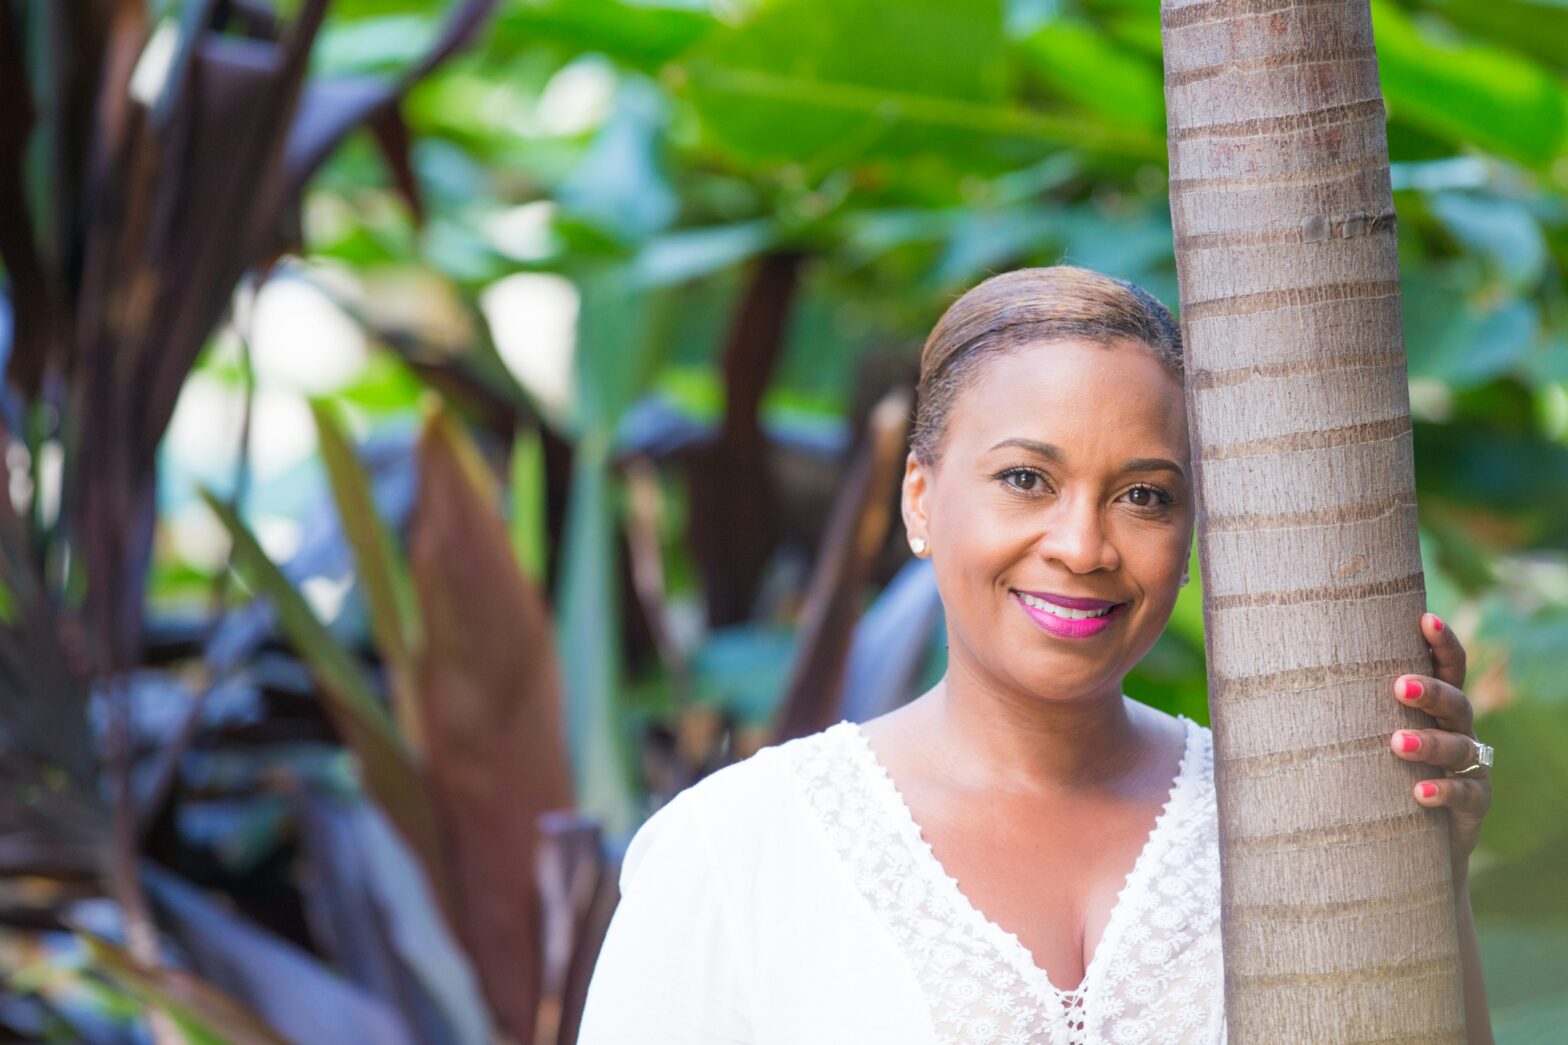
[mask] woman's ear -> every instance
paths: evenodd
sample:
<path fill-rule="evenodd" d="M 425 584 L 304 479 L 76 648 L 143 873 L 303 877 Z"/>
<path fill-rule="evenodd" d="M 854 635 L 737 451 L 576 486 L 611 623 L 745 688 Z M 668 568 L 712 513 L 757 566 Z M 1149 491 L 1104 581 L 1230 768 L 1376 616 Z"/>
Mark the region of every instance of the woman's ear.
<path fill-rule="evenodd" d="M 902 484 L 901 509 L 908 538 L 924 537 L 929 541 L 929 521 L 926 509 L 926 498 L 928 491 L 928 471 L 919 461 L 917 456 L 912 449 L 906 456 L 906 466 Z"/>

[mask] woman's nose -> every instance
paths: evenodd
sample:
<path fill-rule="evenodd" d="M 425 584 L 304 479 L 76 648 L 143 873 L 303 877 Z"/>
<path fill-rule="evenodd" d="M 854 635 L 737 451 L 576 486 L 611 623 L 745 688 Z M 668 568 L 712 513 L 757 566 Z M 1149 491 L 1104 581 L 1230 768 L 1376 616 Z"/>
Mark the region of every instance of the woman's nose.
<path fill-rule="evenodd" d="M 1045 518 L 1045 526 L 1037 545 L 1042 557 L 1059 561 L 1073 573 L 1087 573 L 1102 569 L 1115 569 L 1119 564 L 1119 555 L 1106 530 L 1099 506 L 1089 498 L 1063 499 Z"/>

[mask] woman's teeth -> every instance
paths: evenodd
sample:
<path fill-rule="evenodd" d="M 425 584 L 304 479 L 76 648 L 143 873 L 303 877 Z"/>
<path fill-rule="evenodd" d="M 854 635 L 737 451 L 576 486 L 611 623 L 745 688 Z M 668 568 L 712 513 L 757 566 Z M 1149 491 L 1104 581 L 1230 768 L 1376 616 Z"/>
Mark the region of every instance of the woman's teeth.
<path fill-rule="evenodd" d="M 1057 617 L 1067 620 L 1079 620 L 1104 616 L 1115 609 L 1114 605 L 1095 611 L 1073 609 L 1065 608 L 1019 591 L 1020 598 L 1028 605 L 1045 611 Z"/>

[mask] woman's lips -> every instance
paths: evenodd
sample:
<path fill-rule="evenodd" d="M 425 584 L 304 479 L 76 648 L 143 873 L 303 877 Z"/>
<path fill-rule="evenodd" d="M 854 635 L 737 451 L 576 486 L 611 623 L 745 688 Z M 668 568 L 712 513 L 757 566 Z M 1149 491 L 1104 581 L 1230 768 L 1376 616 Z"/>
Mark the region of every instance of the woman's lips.
<path fill-rule="evenodd" d="M 1098 611 L 1118 604 L 1116 601 L 1081 597 L 1073 597 L 1051 592 L 1020 590 L 1025 594 L 1041 600 L 1050 602 L 1068 609 Z"/>
<path fill-rule="evenodd" d="M 1016 590 L 1011 593 L 1016 604 L 1042 629 L 1056 636 L 1068 638 L 1086 638 L 1104 631 L 1126 611 L 1127 603 L 1119 603 L 1104 616 L 1074 620 L 1064 619 L 1025 603 Z"/>

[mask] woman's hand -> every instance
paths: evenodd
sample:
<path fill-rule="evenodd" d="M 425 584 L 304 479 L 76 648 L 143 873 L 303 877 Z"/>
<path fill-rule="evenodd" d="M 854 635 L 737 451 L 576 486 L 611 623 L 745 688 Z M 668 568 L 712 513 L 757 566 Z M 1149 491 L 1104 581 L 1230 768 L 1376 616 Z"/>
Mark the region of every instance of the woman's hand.
<path fill-rule="evenodd" d="M 1435 677 L 1411 674 L 1398 676 L 1392 684 L 1395 698 L 1434 717 L 1437 728 L 1395 731 L 1390 738 L 1391 749 L 1404 760 L 1426 763 L 1445 770 L 1458 770 L 1475 762 L 1477 749 L 1474 738 L 1472 705 L 1462 689 L 1466 672 L 1466 653 L 1453 631 L 1430 612 L 1422 615 L 1419 625 L 1433 655 Z M 1451 850 L 1456 886 L 1464 882 L 1470 854 L 1476 845 L 1484 816 L 1491 803 L 1491 785 L 1487 768 L 1460 775 L 1449 775 L 1419 782 L 1414 788 L 1415 802 L 1426 807 L 1447 807 L 1451 813 Z"/>

